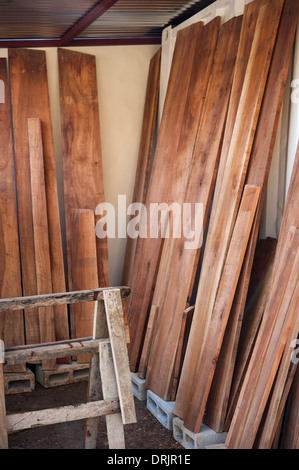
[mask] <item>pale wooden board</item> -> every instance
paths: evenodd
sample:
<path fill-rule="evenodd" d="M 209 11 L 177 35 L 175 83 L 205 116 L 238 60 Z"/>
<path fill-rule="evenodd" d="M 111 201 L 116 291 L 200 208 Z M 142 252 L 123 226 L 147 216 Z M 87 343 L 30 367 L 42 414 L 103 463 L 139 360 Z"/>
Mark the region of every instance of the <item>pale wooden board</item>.
<path fill-rule="evenodd" d="M 101 400 L 102 396 L 100 374 L 99 353 L 91 356 L 89 373 L 88 394 L 89 401 Z M 107 338 L 109 334 L 108 329 L 105 311 L 104 300 L 95 302 L 94 310 L 93 333 L 93 339 Z M 84 441 L 84 449 L 92 449 L 96 448 L 99 423 L 99 417 L 87 419 L 85 422 Z"/>
<path fill-rule="evenodd" d="M 226 170 L 223 175 L 216 183 L 215 195 L 217 192 L 220 197 L 214 198 L 201 271 L 193 320 L 188 343 L 175 408 L 175 413 L 184 420 L 187 405 L 189 401 L 193 380 L 197 365 L 206 336 L 224 263 L 244 184 L 245 177 L 264 90 L 277 31 L 282 8 L 282 1 L 276 1 L 262 7 L 259 13 L 254 37 L 243 86 L 235 124 L 225 166 Z M 219 181 L 220 189 L 216 189 Z"/>
<path fill-rule="evenodd" d="M 104 299 L 107 322 L 112 351 L 115 372 L 116 376 L 118 392 L 121 410 L 122 420 L 123 424 L 136 423 L 136 416 L 131 378 L 126 340 L 125 327 L 122 307 L 122 303 L 119 289 L 114 289 L 116 290 L 104 291 Z"/>
<path fill-rule="evenodd" d="M 4 58 L 0 60 L 0 80 L 2 80 L 4 88 L 3 93 L 3 102 L 0 103 L 0 166 L 1 174 L 0 197 L 0 264 L 1 268 L 0 298 L 15 297 L 22 296 L 19 245 L 15 188 L 13 148 L 9 91 L 9 84 L 7 74 L 7 62 Z M 6 346 L 25 344 L 24 329 L 24 323 L 23 312 L 14 315 L 10 312 L 3 312 L 0 316 L 0 338 L 4 341 Z M 19 371 L 26 371 L 26 366 L 18 367 Z M 18 371 L 16 369 L 4 367 L 6 371 Z"/>
<path fill-rule="evenodd" d="M 32 211 L 27 123 L 27 118 L 37 118 L 41 119 L 47 202 L 47 209 L 51 262 L 53 292 L 66 292 L 59 211 L 53 137 L 47 77 L 46 56 L 45 51 L 26 49 L 9 49 L 8 53 L 13 125 L 14 147 L 19 230 L 23 292 L 24 296 L 37 295 L 37 282 L 35 268 L 32 262 L 34 254 Z M 27 344 L 36 343 L 40 341 L 38 318 L 38 311 L 28 309 L 25 313 L 25 320 L 26 340 Z M 54 310 L 57 339 L 65 339 L 69 338 L 68 325 L 68 315 L 66 306 L 59 306 Z"/>
<path fill-rule="evenodd" d="M 64 406 L 56 408 L 43 410 L 12 414 L 7 416 L 7 429 L 9 434 L 22 430 L 42 426 L 46 426 L 66 422 L 110 414 L 115 413 L 119 411 L 119 399 L 111 399 L 109 400 L 104 400 L 80 404 L 78 405 Z"/>
<path fill-rule="evenodd" d="M 100 369 L 103 397 L 105 400 L 114 398 L 118 396 L 117 384 L 113 361 L 111 348 L 110 344 L 100 344 L 99 347 Z M 106 423 L 108 439 L 109 449 L 124 449 L 125 445 L 124 426 L 123 427 L 121 412 L 116 414 L 106 416 Z"/>

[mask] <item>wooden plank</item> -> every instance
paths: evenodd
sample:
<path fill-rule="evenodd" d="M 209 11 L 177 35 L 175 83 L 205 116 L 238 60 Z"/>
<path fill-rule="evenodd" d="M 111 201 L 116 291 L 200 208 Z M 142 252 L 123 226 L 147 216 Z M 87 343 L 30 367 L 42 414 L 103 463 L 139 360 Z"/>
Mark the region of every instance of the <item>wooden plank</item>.
<path fill-rule="evenodd" d="M 149 66 L 145 103 L 140 141 L 135 180 L 132 203 L 145 203 L 147 189 L 149 177 L 149 173 L 154 141 L 154 134 L 157 114 L 160 80 L 161 47 L 151 59 Z M 128 237 L 127 239 L 123 270 L 122 281 L 122 285 L 130 285 L 131 280 L 137 242 L 137 238 Z"/>
<path fill-rule="evenodd" d="M 98 350 L 98 345 L 99 341 L 103 341 L 105 342 L 109 341 L 107 338 L 102 340 L 95 340 L 86 338 L 79 338 L 75 340 L 62 340 L 61 342 L 49 343 L 45 343 L 41 345 L 27 345 L 27 348 L 17 347 L 5 350 L 5 361 L 9 364 L 18 364 L 23 361 L 30 363 L 36 363 L 36 361 L 51 359 L 56 359 L 60 357 L 69 357 L 73 355 L 85 354 L 89 353 L 96 354 Z"/>
<path fill-rule="evenodd" d="M 283 352 L 289 332 L 292 327 L 298 309 L 299 293 L 298 289 L 299 271 L 299 229 L 297 229 L 296 244 L 297 242 L 297 253 L 283 298 L 281 304 L 280 311 L 278 315 L 272 332 L 271 337 L 261 370 L 260 375 L 255 388 L 255 392 L 249 410 L 246 424 L 243 431 L 244 435 L 241 439 L 239 444 L 241 448 L 245 445 L 248 449 L 254 445 L 258 434 L 258 430 L 265 410 L 269 405 L 268 400 L 271 391 L 274 400 L 276 390 L 272 388 L 280 364 L 282 368 L 281 360 Z M 274 419 L 274 414 L 271 414 L 270 420 Z M 290 363 L 290 353 L 288 362 Z M 273 408 L 268 410 L 273 412 Z M 264 425 L 268 425 L 267 420 Z"/>
<path fill-rule="evenodd" d="M 244 319 L 239 322 L 243 324 L 239 335 L 238 349 L 236 352 L 236 359 L 232 361 L 235 365 L 232 379 L 228 382 L 225 393 L 229 393 L 228 405 L 223 408 L 222 427 L 225 418 L 224 430 L 228 430 L 236 405 L 242 384 L 255 342 L 262 318 L 264 313 L 267 300 L 269 293 L 277 241 L 273 239 L 267 239 L 258 241 L 256 252 L 253 264 L 251 280 L 249 286 L 247 307 L 244 313 Z M 236 343 L 236 335 L 230 340 Z M 235 318 L 234 308 L 231 315 Z M 227 343 L 230 341 L 228 337 Z M 223 360 L 227 359 L 224 356 Z"/>
<path fill-rule="evenodd" d="M 71 238 L 70 242 L 71 246 L 71 260 L 72 258 L 71 271 L 72 285 L 75 290 L 84 289 L 94 289 L 98 287 L 98 272 L 97 259 L 94 210 L 88 209 L 71 209 L 70 219 L 71 229 Z M 74 324 L 72 325 L 73 337 L 82 337 L 91 335 L 93 330 L 94 314 L 94 302 L 87 303 L 79 303 L 72 305 L 72 315 L 71 322 L 74 321 Z M 77 360 L 80 362 L 89 362 L 90 356 L 82 356 Z"/>
<path fill-rule="evenodd" d="M 206 339 L 203 345 L 202 353 L 197 365 L 196 374 L 197 380 L 195 379 L 193 385 L 191 398 L 185 418 L 184 425 L 189 429 L 198 433 L 202 423 L 207 401 L 219 354 L 234 295 L 242 265 L 248 241 L 254 218 L 260 192 L 259 187 L 246 185 L 243 194 L 227 254 L 223 269 L 208 331 Z"/>
<path fill-rule="evenodd" d="M 299 326 L 299 319 L 296 315 L 292 323 L 284 349 L 282 357 L 271 393 L 267 406 L 263 423 L 260 427 L 254 446 L 261 449 L 271 449 L 278 429 L 282 419 L 287 397 L 297 368 L 297 364 L 293 363 L 290 351 L 292 351 L 293 341 L 298 338 Z M 294 291 L 295 303 L 295 308 L 298 309 L 299 293 L 298 288 Z"/>
<path fill-rule="evenodd" d="M 155 153 L 146 200 L 146 208 L 149 214 L 150 204 L 168 201 L 170 187 L 176 152 L 178 145 L 182 121 L 187 98 L 193 60 L 195 54 L 197 38 L 203 26 L 199 23 L 179 31 L 176 41 L 163 113 L 160 125 Z M 154 239 L 149 237 L 139 238 L 137 242 L 133 273 L 131 281 L 132 295 L 128 304 L 128 316 L 131 340 L 129 348 L 130 365 L 132 372 L 137 371 L 149 313 L 148 309 L 152 295 L 152 288 L 155 281 L 157 265 L 158 265 L 162 241 L 160 237 Z"/>
<path fill-rule="evenodd" d="M 65 49 L 58 50 L 61 122 L 65 208 L 66 230 L 66 238 L 69 278 L 69 289 L 74 290 L 71 276 L 72 270 L 71 247 L 71 209 L 88 209 L 95 211 L 98 204 L 104 203 L 104 196 L 99 115 L 95 56 Z M 109 272 L 107 238 L 101 239 L 97 236 L 96 241 L 97 252 L 98 286 L 103 287 L 109 286 Z"/>
<path fill-rule="evenodd" d="M 203 214 L 203 231 L 205 227 L 216 175 L 221 142 L 231 87 L 241 23 L 241 18 L 229 22 L 221 27 L 218 38 L 202 117 L 198 130 L 184 200 L 192 204 L 201 201 Z M 166 278 L 168 285 L 164 292 L 164 304 L 158 307 L 162 309 L 160 315 L 161 321 L 150 356 L 147 378 L 147 387 L 165 400 L 169 399 L 169 389 L 173 374 L 176 349 L 180 332 L 182 311 L 186 308 L 187 298 L 190 291 L 190 286 L 194 280 L 195 270 L 201 247 L 196 245 L 192 248 L 185 248 L 186 238 L 182 237 L 179 239 L 165 240 L 163 248 L 163 256 L 167 254 L 164 248 L 170 246 L 168 261 L 168 274 Z M 198 226 L 198 233 L 202 227 Z"/>
<path fill-rule="evenodd" d="M 113 357 L 114 367 L 117 382 L 118 394 L 120 402 L 122 420 L 123 424 L 128 424 L 136 422 L 136 417 L 129 364 L 129 361 L 126 340 L 125 329 L 120 291 L 117 289 L 114 290 L 104 291 L 104 299 L 107 322 Z"/>
<path fill-rule="evenodd" d="M 201 271 L 192 326 L 190 334 L 175 407 L 175 413 L 183 419 L 189 402 L 194 375 L 197 367 L 197 361 L 201 354 L 201 349 L 206 337 L 222 270 L 236 216 L 237 211 L 243 187 L 250 154 L 271 58 L 282 8 L 284 2 L 276 1 L 262 7 L 259 13 L 255 32 L 235 124 L 225 166 L 226 170 L 220 180 L 219 198 L 214 198 Z M 219 189 L 214 189 L 216 194 Z"/>
<path fill-rule="evenodd" d="M 152 305 L 149 317 L 147 324 L 147 328 L 145 337 L 143 345 L 142 353 L 139 365 L 138 376 L 139 378 L 144 379 L 146 375 L 146 371 L 151 347 L 153 339 L 158 311 L 158 307 Z"/>
<path fill-rule="evenodd" d="M 85 403 L 77 405 L 66 406 L 50 409 L 19 413 L 12 414 L 7 416 L 7 429 L 9 434 L 27 429 L 55 424 L 99 416 L 116 413 L 119 411 L 119 400 L 115 397 L 114 399 Z"/>
<path fill-rule="evenodd" d="M 63 293 L 59 293 L 44 295 L 40 295 L 16 298 L 4 299 L 0 299 L 0 312 L 7 310 L 15 311 L 30 308 L 35 308 L 58 304 L 58 305 L 92 301 L 103 300 L 103 292 L 112 290 L 117 287 L 112 288 L 101 288 L 90 290 L 86 290 Z M 127 298 L 130 294 L 130 288 L 124 287 L 118 287 L 121 293 L 122 298 Z"/>
<path fill-rule="evenodd" d="M 288 237 L 284 238 L 281 254 L 277 249 L 273 270 L 271 289 L 265 311 L 256 342 L 242 387 L 234 416 L 228 433 L 227 442 L 228 447 L 239 448 L 250 447 L 257 431 L 256 427 L 259 423 L 260 416 L 259 409 L 264 406 L 264 399 L 266 394 L 269 393 L 268 384 L 271 386 L 271 381 L 273 372 L 273 368 L 279 364 L 278 357 L 280 351 L 273 351 L 273 347 L 277 344 L 279 348 L 283 347 L 285 341 L 283 325 L 288 313 L 288 309 L 299 271 L 296 272 L 298 259 L 295 259 L 298 248 L 298 243 L 299 231 L 295 226 L 291 226 L 289 230 Z M 263 383 L 263 391 L 257 394 L 257 386 Z M 267 368 L 267 364 L 265 358 L 269 357 L 270 363 L 270 367 Z M 268 380 L 267 385 L 262 381 L 263 377 Z M 252 411 L 255 412 L 254 418 L 255 422 L 252 421 Z M 260 401 L 257 405 L 255 396 Z"/>
<path fill-rule="evenodd" d="M 11 125 L 10 99 L 9 96 L 9 86 L 7 74 L 7 63 L 6 59 L 0 59 L 0 80 L 2 81 L 3 93 L 3 97 L 0 103 L 0 165 L 1 173 L 0 196 L 0 237 L 1 241 L 0 248 L 0 263 L 1 269 L 0 298 L 15 297 L 22 296 L 22 290 L 20 266 L 19 244 L 17 220 L 17 214 L 15 188 L 13 147 Z M 24 323 L 23 312 L 20 311 L 16 316 L 12 315 L 11 312 L 3 312 L 0 316 L 0 338 L 4 341 L 7 346 L 17 345 L 25 343 L 24 330 Z M 25 371 L 27 367 L 24 365 L 15 369 L 5 367 L 5 371 Z"/>
<path fill-rule="evenodd" d="M 39 118 L 31 118 L 27 120 L 28 126 L 28 135 L 29 157 L 32 207 L 33 235 L 34 235 L 34 258 L 37 286 L 37 294 L 45 294 L 52 293 L 52 285 L 49 238 L 47 214 L 47 206 L 45 185 L 42 136 L 41 131 L 41 124 Z M 55 332 L 55 326 L 54 309 L 51 305 L 50 307 L 42 307 L 38 309 L 40 340 L 42 343 L 55 341 L 56 337 Z M 43 361 L 43 369 L 51 369 L 55 366 L 56 362 L 50 361 Z"/>
<path fill-rule="evenodd" d="M 285 87 L 287 75 L 291 58 L 298 16 L 299 4 L 290 0 L 285 0 L 284 7 L 278 32 L 264 97 L 255 137 L 249 163 L 246 179 L 246 184 L 256 184 L 261 186 L 261 194 L 252 232 L 250 238 L 241 273 L 237 290 L 232 309 L 231 317 L 242 318 L 245 306 L 250 276 L 258 234 L 271 162 Z M 229 345 L 236 350 L 234 343 L 238 344 L 241 323 L 240 321 L 234 336 L 231 336 L 227 345 L 227 354 L 231 355 L 234 351 L 229 351 Z M 227 380 L 226 385 L 218 383 L 218 390 L 222 390 L 227 387 L 227 394 L 231 385 L 231 381 L 223 377 L 223 380 Z M 232 357 L 227 361 L 223 358 L 227 363 L 235 363 Z M 220 355 L 223 357 L 223 351 Z"/>
<path fill-rule="evenodd" d="M 187 344 L 193 316 L 194 310 L 194 306 L 190 306 L 184 310 L 182 318 L 181 328 L 177 347 L 172 382 L 170 396 L 170 401 L 175 401 L 176 394 L 180 376 L 182 366 Z"/>
<path fill-rule="evenodd" d="M 277 311 L 275 303 L 279 301 L 279 292 L 283 292 L 283 284 L 280 279 L 285 277 L 284 268 L 294 261 L 294 254 L 289 254 L 285 255 L 288 246 L 291 242 L 290 228 L 299 226 L 298 204 L 299 204 L 297 187 L 299 183 L 299 144 L 298 147 L 294 164 L 286 202 L 276 253 L 273 270 L 273 274 L 271 284 L 271 288 L 273 292 L 277 291 L 278 298 L 274 297 L 270 300 L 275 304 L 269 307 L 270 301 L 269 302 L 263 318 L 263 330 L 267 332 L 267 328 L 272 331 L 275 318 L 275 307 Z M 242 420 L 239 413 L 235 413 L 230 428 L 228 436 L 228 442 L 231 441 L 231 446 L 238 446 L 240 439 L 240 433 L 246 418 L 245 412 Z M 244 393 L 246 382 L 244 381 L 239 398 L 239 402 Z M 259 351 L 259 358 L 262 357 L 258 348 L 261 344 L 260 340 L 258 346 L 256 344 L 254 351 Z M 252 379 L 251 386 L 248 390 L 249 395 L 251 392 L 251 387 L 255 387 Z M 248 377 L 250 373 L 249 366 L 245 377 Z M 254 358 L 253 355 L 250 364 L 253 364 Z M 254 372 L 257 374 L 259 369 L 257 368 Z M 237 427 L 233 425 L 238 422 Z M 265 347 L 265 342 L 261 345 Z M 262 336 L 260 331 L 259 337 Z M 250 403 L 248 400 L 248 408 Z"/>
<path fill-rule="evenodd" d="M 104 401 L 105 400 L 111 399 L 117 396 L 118 391 L 112 356 L 112 353 L 110 344 L 99 344 L 100 367 L 101 381 Z M 114 414 L 106 415 L 106 423 L 108 439 L 109 449 L 124 449 L 125 445 L 124 426 L 123 427 L 121 412 Z"/>
<path fill-rule="evenodd" d="M 88 401 L 96 401 L 102 399 L 100 374 L 99 373 L 99 353 L 91 356 L 89 372 L 88 395 Z M 93 329 L 93 339 L 99 338 L 97 339 L 108 337 L 109 334 L 105 312 L 104 300 L 95 302 Z M 84 449 L 95 449 L 97 440 L 99 423 L 99 417 L 87 419 L 85 422 L 84 439 Z"/>
<path fill-rule="evenodd" d="M 44 51 L 25 49 L 8 49 L 13 126 L 16 179 L 21 262 L 22 274 L 23 296 L 37 295 L 37 286 L 36 273 L 32 261 L 34 254 L 32 211 L 32 206 L 30 190 L 30 174 L 28 140 L 27 123 L 27 118 L 37 118 L 41 119 L 44 158 L 47 204 L 47 210 L 49 234 L 53 292 L 66 292 L 59 211 L 58 202 L 56 172 L 47 76 L 46 55 Z M 39 333 L 38 312 L 34 310 L 26 310 L 25 317 L 26 343 L 38 343 L 40 338 Z M 68 314 L 66 306 L 60 306 L 54 309 L 57 339 L 69 339 L 68 322 Z"/>
<path fill-rule="evenodd" d="M 285 412 L 284 421 L 282 428 L 280 447 L 282 449 L 299 449 L 298 434 L 299 436 L 299 402 L 298 398 L 299 388 L 299 370 L 297 366 L 295 374 L 288 399 Z"/>
<path fill-rule="evenodd" d="M 7 431 L 6 410 L 5 396 L 4 381 L 3 366 L 3 362 L 1 360 L 0 365 L 0 449 L 8 449 L 8 438 Z"/>

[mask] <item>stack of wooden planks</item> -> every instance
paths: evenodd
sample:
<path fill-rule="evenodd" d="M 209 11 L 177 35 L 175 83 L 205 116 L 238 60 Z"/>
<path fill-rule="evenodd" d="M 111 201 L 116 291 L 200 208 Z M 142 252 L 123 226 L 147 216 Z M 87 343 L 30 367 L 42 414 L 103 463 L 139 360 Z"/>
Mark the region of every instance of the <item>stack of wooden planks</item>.
<path fill-rule="evenodd" d="M 7 298 L 65 292 L 69 290 L 82 290 L 109 286 L 109 275 L 107 241 L 95 238 L 95 211 L 97 204 L 104 201 L 95 57 L 62 49 L 58 51 L 60 86 L 65 214 L 65 221 L 60 213 L 55 160 L 45 51 L 31 49 L 8 49 L 9 81 L 6 59 L 0 59 L 0 81 L 2 90 L 0 108 L 1 184 L 0 188 L 1 266 L 1 298 Z M 93 326 L 93 302 L 73 306 L 68 312 L 67 304 L 27 309 L 16 313 L 4 312 L 0 314 L 0 338 L 8 346 L 59 341 L 74 337 L 91 336 Z M 64 266 L 64 257 L 62 237 L 62 223 L 66 229 L 66 249 L 68 266 Z M 57 361 L 47 360 L 42 363 L 43 369 L 54 369 Z M 25 365 L 8 366 L 6 371 L 24 371 Z M 80 356 L 80 361 L 88 361 L 90 356 Z M 58 362 L 70 362 L 70 358 L 61 358 Z"/>
<path fill-rule="evenodd" d="M 289 392 L 293 381 L 291 400 L 297 396 L 295 368 L 290 362 L 289 348 L 292 340 L 297 338 L 298 297 L 297 286 L 297 229 L 295 193 L 296 163 L 285 210 L 284 219 L 277 247 L 275 240 L 258 241 L 259 229 L 287 76 L 290 67 L 299 11 L 299 4 L 290 0 L 255 0 L 245 5 L 244 14 L 221 25 L 218 17 L 204 25 L 198 23 L 179 31 L 177 36 L 167 92 L 145 203 L 148 210 L 151 203 L 202 203 L 202 245 L 185 249 L 186 237 L 166 237 L 160 232 L 158 238 L 138 238 L 130 281 L 132 292 L 128 312 L 131 340 L 129 351 L 132 371 L 145 379 L 147 388 L 166 400 L 175 400 L 174 414 L 184 420 L 184 426 L 194 432 L 199 432 L 202 422 L 206 423 L 218 432 L 229 431 L 227 445 L 232 448 L 258 446 L 262 448 L 277 444 Z M 174 220 L 169 213 L 168 227 L 174 226 Z"/>

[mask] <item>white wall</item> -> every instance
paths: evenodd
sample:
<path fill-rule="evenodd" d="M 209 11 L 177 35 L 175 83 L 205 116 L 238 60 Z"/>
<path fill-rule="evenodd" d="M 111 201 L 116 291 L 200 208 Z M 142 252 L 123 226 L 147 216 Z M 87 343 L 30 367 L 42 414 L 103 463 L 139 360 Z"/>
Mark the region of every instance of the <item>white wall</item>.
<path fill-rule="evenodd" d="M 127 195 L 127 205 L 131 202 L 134 184 L 145 98 L 148 70 L 150 60 L 157 50 L 158 46 L 123 46 L 83 47 L 71 48 L 78 51 L 95 55 L 97 68 L 99 104 L 105 199 L 116 207 L 118 194 Z M 60 122 L 57 48 L 41 48 L 46 51 L 51 108 L 60 206 L 64 214 L 62 160 Z M 120 285 L 126 239 L 108 239 L 111 285 Z M 0 57 L 7 57 L 7 49 L 0 49 Z"/>

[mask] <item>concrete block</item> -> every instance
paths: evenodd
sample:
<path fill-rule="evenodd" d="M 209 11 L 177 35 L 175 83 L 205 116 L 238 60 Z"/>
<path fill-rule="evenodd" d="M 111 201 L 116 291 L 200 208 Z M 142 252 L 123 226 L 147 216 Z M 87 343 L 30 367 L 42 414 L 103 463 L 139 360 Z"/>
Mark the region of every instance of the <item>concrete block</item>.
<path fill-rule="evenodd" d="M 147 408 L 156 418 L 163 426 L 169 430 L 172 430 L 173 426 L 173 421 L 174 415 L 173 413 L 175 401 L 166 401 L 162 399 L 151 391 L 149 389 L 147 392 Z"/>
<path fill-rule="evenodd" d="M 189 449 L 202 449 L 209 445 L 222 444 L 224 443 L 226 439 L 227 433 L 218 433 L 213 430 L 206 425 L 202 424 L 199 433 L 194 433 L 186 428 L 185 428 L 183 420 L 178 417 L 174 417 L 173 422 L 173 431 L 174 439 L 181 444 L 184 448 Z"/>
<path fill-rule="evenodd" d="M 133 393 L 136 398 L 141 401 L 146 401 L 147 399 L 147 390 L 145 384 L 145 380 L 139 378 L 137 373 L 131 373 L 131 377 L 133 390 Z"/>
<path fill-rule="evenodd" d="M 203 447 L 206 449 L 211 449 L 213 450 L 218 449 L 222 450 L 224 449 L 228 449 L 228 447 L 223 443 L 219 443 L 221 444 L 214 444 Z"/>
<path fill-rule="evenodd" d="M 88 380 L 89 376 L 89 363 L 77 363 L 77 361 L 73 361 L 72 363 L 68 364 L 58 364 L 57 369 L 53 370 L 43 370 L 41 365 L 37 365 L 35 372 L 37 381 L 44 387 L 48 388 L 74 383 L 80 382 L 84 380 Z"/>
<path fill-rule="evenodd" d="M 25 372 L 4 372 L 4 386 L 5 394 L 10 395 L 8 394 L 13 394 L 29 392 L 33 391 L 35 387 L 35 375 L 31 370 L 27 368 Z"/>

